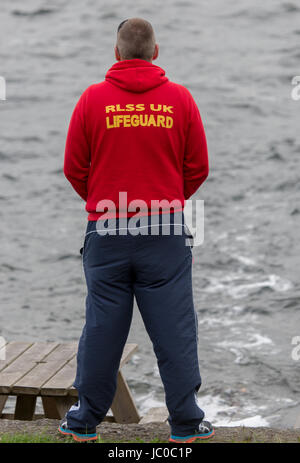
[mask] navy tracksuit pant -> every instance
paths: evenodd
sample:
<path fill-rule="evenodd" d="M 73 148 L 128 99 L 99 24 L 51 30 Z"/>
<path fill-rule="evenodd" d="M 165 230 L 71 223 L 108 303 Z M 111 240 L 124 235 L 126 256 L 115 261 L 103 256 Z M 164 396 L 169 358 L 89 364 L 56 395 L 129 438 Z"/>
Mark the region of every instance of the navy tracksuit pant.
<path fill-rule="evenodd" d="M 133 228 L 125 235 L 117 218 L 114 234 L 100 235 L 97 231 L 97 221 L 88 221 L 83 250 L 83 264 L 88 291 L 86 301 L 86 322 L 79 343 L 77 358 L 77 371 L 74 386 L 78 391 L 80 401 L 67 412 L 68 428 L 92 428 L 99 424 L 107 414 L 115 395 L 118 370 L 123 349 L 127 339 L 132 319 L 134 294 L 146 329 L 152 342 L 165 392 L 166 403 L 169 413 L 168 421 L 173 435 L 183 436 L 193 432 L 205 415 L 197 404 L 196 394 L 201 384 L 197 349 L 198 333 L 197 316 L 193 305 L 192 282 L 192 254 L 182 212 L 168 215 L 170 225 L 161 223 L 164 219 L 159 215 L 159 225 L 151 225 L 148 217 L 149 225 L 140 229 L 142 233 L 136 235 Z M 166 235 L 166 228 L 170 228 L 170 233 Z"/>

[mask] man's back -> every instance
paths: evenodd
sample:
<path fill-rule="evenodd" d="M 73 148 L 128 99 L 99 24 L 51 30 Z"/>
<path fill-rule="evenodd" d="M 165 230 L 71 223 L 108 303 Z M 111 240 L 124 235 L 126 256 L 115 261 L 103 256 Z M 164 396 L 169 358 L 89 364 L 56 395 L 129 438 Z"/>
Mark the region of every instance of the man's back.
<path fill-rule="evenodd" d="M 89 213 L 82 253 L 83 266 L 87 284 L 86 321 L 80 340 L 77 357 L 77 370 L 74 386 L 78 392 L 78 403 L 69 410 L 59 429 L 63 433 L 82 441 L 97 440 L 96 426 L 102 421 L 111 405 L 116 389 L 119 364 L 131 324 L 134 296 L 153 346 L 165 392 L 171 430 L 170 442 L 188 442 L 213 436 L 214 431 L 210 423 L 203 420 L 205 412 L 197 405 L 196 396 L 201 384 L 201 379 L 198 361 L 198 327 L 192 292 L 192 252 L 183 214 L 184 201 L 192 195 L 208 175 L 207 149 L 204 131 L 197 105 L 186 88 L 168 81 L 163 70 L 151 63 L 159 54 L 151 24 L 139 17 L 121 22 L 114 54 L 118 62 L 107 72 L 105 82 L 91 86 L 83 93 L 73 113 L 67 138 L 64 171 L 74 188 L 87 203 L 86 208 Z"/>
<path fill-rule="evenodd" d="M 176 199 L 183 209 L 184 201 L 197 189 L 207 176 L 208 172 L 207 148 L 204 131 L 198 109 L 189 91 L 184 87 L 169 81 L 162 69 L 144 60 L 135 59 L 119 61 L 108 71 L 104 82 L 90 86 L 82 95 L 75 108 L 71 121 L 67 139 L 64 172 L 76 190 L 87 202 L 86 209 L 89 213 L 89 220 L 97 220 L 101 213 L 97 204 L 102 200 L 112 200 L 116 206 L 117 216 L 119 211 L 119 191 L 127 193 L 127 206 L 131 201 L 143 200 L 149 209 L 153 200 L 172 202 Z M 151 213 L 157 213 L 153 205 Z"/>

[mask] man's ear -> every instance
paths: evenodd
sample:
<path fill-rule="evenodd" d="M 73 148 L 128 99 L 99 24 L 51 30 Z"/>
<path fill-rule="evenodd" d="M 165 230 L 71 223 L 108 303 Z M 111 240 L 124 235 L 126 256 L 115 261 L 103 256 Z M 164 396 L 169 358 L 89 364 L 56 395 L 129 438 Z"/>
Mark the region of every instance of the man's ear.
<path fill-rule="evenodd" d="M 115 53 L 115 57 L 117 61 L 120 61 L 121 59 L 119 51 L 116 45 L 114 49 Z"/>
<path fill-rule="evenodd" d="M 153 56 L 152 60 L 153 58 L 153 60 L 157 59 L 157 58 L 159 54 L 159 45 L 157 44 L 155 44 L 155 48 Z"/>

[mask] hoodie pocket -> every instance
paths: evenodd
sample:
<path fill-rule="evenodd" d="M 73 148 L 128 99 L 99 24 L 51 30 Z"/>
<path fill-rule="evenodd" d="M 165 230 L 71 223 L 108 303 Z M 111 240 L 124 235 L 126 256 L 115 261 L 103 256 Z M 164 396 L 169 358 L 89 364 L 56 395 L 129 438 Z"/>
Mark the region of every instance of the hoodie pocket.
<path fill-rule="evenodd" d="M 80 252 L 82 259 L 83 260 L 86 248 L 86 237 L 87 239 L 86 235 L 84 241 L 82 248 L 81 246 L 79 253 Z"/>
<path fill-rule="evenodd" d="M 186 241 L 186 245 L 190 247 L 191 253 L 194 246 L 194 237 L 192 233 L 190 231 L 186 224 L 184 226 L 184 234 Z"/>
<path fill-rule="evenodd" d="M 88 223 L 85 236 L 84 239 L 83 245 L 80 249 L 79 251 L 83 259 L 86 250 L 87 242 L 88 238 L 92 235 L 94 231 L 93 228 L 93 224 L 90 222 L 88 222 Z"/>

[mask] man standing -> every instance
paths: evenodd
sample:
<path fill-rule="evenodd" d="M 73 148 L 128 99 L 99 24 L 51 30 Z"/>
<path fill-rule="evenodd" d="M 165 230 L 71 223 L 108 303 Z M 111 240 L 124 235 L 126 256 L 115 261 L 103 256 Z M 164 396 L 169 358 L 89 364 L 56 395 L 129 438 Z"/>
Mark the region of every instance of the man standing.
<path fill-rule="evenodd" d="M 192 250 L 185 244 L 189 235 L 184 224 L 183 211 L 185 202 L 199 187 L 208 176 L 208 160 L 205 134 L 198 109 L 189 91 L 184 87 L 169 81 L 163 69 L 152 64 L 159 54 L 151 24 L 142 19 L 132 18 L 122 22 L 118 29 L 115 51 L 116 62 L 107 73 L 104 82 L 90 86 L 81 96 L 72 115 L 66 143 L 64 173 L 76 191 L 86 203 L 88 222 L 82 253 L 84 270 L 87 284 L 86 321 L 78 346 L 77 371 L 74 387 L 78 390 L 78 402 L 70 408 L 59 428 L 60 432 L 81 441 L 97 439 L 96 428 L 106 415 L 112 403 L 116 389 L 116 381 L 121 357 L 131 324 L 134 295 L 152 343 L 165 391 L 172 442 L 188 442 L 213 436 L 214 431 L 210 423 L 203 420 L 204 413 L 197 404 L 197 393 L 201 384 L 197 350 L 198 333 L 197 318 L 193 303 L 192 284 Z"/>

